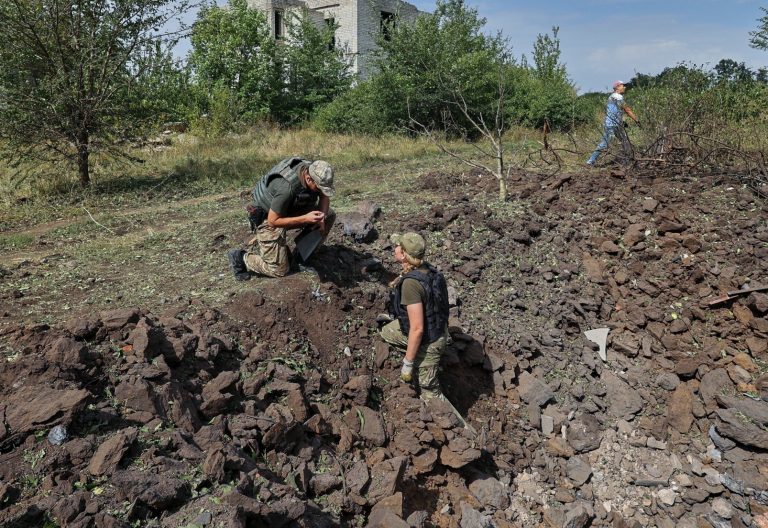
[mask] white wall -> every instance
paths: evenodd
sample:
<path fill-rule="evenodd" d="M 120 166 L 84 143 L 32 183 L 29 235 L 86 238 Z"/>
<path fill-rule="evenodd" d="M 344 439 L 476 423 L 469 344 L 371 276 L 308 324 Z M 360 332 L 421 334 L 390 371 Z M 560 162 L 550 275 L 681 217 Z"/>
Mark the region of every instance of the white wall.
<path fill-rule="evenodd" d="M 334 18 L 338 26 L 336 33 L 336 45 L 346 50 L 354 73 L 359 74 L 362 80 L 370 76 L 370 55 L 376 46 L 376 38 L 381 28 L 381 11 L 393 13 L 397 16 L 397 23 L 411 23 L 418 15 L 419 11 L 415 6 L 401 0 L 249 0 L 249 6 L 262 10 L 266 13 L 271 30 L 274 36 L 274 9 L 281 9 L 288 13 L 292 11 L 297 12 L 304 6 L 314 12 L 310 14 L 317 24 L 324 24 L 326 18 Z"/>

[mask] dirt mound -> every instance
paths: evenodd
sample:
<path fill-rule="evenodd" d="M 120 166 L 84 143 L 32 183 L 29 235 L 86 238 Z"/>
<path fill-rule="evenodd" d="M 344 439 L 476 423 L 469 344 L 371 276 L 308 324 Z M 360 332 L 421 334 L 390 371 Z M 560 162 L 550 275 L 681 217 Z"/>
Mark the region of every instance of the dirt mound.
<path fill-rule="evenodd" d="M 416 228 L 428 236 L 430 261 L 446 272 L 451 294 L 451 338 L 440 377 L 446 394 L 472 427 L 466 429 L 442 402 L 422 402 L 412 388 L 397 381 L 401 355 L 378 340 L 375 321 L 385 302 L 392 251 L 385 238 L 344 236 L 338 229 L 305 269 L 278 281 L 263 280 L 217 309 L 194 303 L 159 314 L 128 308 L 72 320 L 62 328 L 23 327 L 2 335 L 5 360 L 0 365 L 0 526 L 38 526 L 53 518 L 61 526 L 623 526 L 765 526 L 768 515 L 768 292 L 734 293 L 721 303 L 709 304 L 720 293 L 768 285 L 768 230 L 765 204 L 727 179 L 593 173 L 544 177 L 517 173 L 509 184 L 514 200 L 507 208 L 488 200 L 496 185 L 483 185 L 471 174 L 458 177 L 436 173 L 423 183 L 442 197 L 419 215 L 382 215 L 375 227 L 378 234 Z M 609 328 L 605 362 L 582 332 L 600 327 Z"/>

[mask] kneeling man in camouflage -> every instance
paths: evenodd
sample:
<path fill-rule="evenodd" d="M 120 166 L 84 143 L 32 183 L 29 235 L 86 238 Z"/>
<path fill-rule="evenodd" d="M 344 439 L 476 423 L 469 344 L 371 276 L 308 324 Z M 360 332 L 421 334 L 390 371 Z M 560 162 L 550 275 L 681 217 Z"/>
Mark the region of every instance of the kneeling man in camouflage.
<path fill-rule="evenodd" d="M 324 241 L 337 217 L 330 207 L 330 199 L 334 194 L 333 169 L 327 162 L 322 160 L 312 161 L 294 157 L 283 160 L 272 168 L 262 177 L 253 190 L 254 203 L 249 209 L 249 219 L 257 234 L 250 240 L 248 250 L 234 249 L 229 252 L 229 261 L 236 278 L 241 281 L 250 278 L 250 272 L 270 277 L 283 277 L 290 271 L 290 254 L 287 244 L 287 230 L 311 227 L 319 230 Z"/>

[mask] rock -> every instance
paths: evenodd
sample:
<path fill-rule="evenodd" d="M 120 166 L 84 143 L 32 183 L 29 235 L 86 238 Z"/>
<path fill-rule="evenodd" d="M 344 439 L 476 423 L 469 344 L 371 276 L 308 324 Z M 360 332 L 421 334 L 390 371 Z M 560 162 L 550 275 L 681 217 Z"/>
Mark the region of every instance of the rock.
<path fill-rule="evenodd" d="M 456 469 L 460 468 L 480 458 L 482 454 L 479 449 L 472 447 L 472 445 L 465 437 L 455 437 L 440 449 L 440 462 L 444 465 Z"/>
<path fill-rule="evenodd" d="M 662 372 L 656 379 L 656 384 L 663 389 L 669 391 L 674 391 L 680 383 L 680 379 L 676 374 L 669 372 Z"/>
<path fill-rule="evenodd" d="M 315 497 L 318 497 L 327 494 L 333 490 L 341 487 L 342 483 L 341 478 L 336 475 L 328 473 L 321 473 L 313 476 L 310 481 L 310 487 Z"/>
<path fill-rule="evenodd" d="M 509 498 L 506 487 L 494 477 L 488 476 L 474 480 L 469 486 L 469 489 L 472 493 L 485 508 L 491 507 L 497 510 L 505 510 L 509 505 Z"/>
<path fill-rule="evenodd" d="M 743 415 L 749 420 L 753 421 L 758 424 L 768 425 L 768 402 L 756 400 L 749 398 L 741 398 L 733 396 L 727 396 L 719 393 L 716 397 L 717 403 L 723 407 L 729 408 Z"/>
<path fill-rule="evenodd" d="M 165 336 L 161 329 L 153 326 L 150 320 L 145 317 L 139 321 L 134 329 L 129 336 L 132 345 L 125 353 L 127 359 L 135 361 L 149 361 L 162 353 L 166 343 Z"/>
<path fill-rule="evenodd" d="M 582 257 L 582 263 L 588 280 L 599 285 L 605 283 L 604 272 L 603 265 L 596 259 L 592 257 L 587 253 L 584 253 Z"/>
<path fill-rule="evenodd" d="M 392 496 L 383 499 L 374 505 L 368 518 L 368 527 L 377 527 L 386 528 L 390 526 L 405 527 L 409 525 L 402 520 L 403 510 L 403 496 L 400 491 Z"/>
<path fill-rule="evenodd" d="M 368 484 L 370 480 L 368 469 L 368 465 L 363 461 L 361 460 L 352 465 L 352 467 L 346 472 L 345 477 L 347 486 L 351 492 L 359 495 Z"/>
<path fill-rule="evenodd" d="M 165 416 L 181 429 L 189 433 L 195 433 L 201 426 L 201 421 L 192 397 L 182 387 L 178 382 L 173 381 L 156 389 L 158 404 L 161 408 Z"/>
<path fill-rule="evenodd" d="M 555 395 L 551 388 L 542 381 L 536 378 L 527 371 L 523 371 L 519 376 L 518 389 L 521 399 L 527 403 L 534 403 L 540 407 L 544 405 L 551 400 L 553 400 Z"/>
<path fill-rule="evenodd" d="M 577 505 L 566 513 L 562 528 L 584 528 L 589 526 L 592 517 L 583 506 Z"/>
<path fill-rule="evenodd" d="M 758 314 L 762 315 L 768 313 L 768 294 L 759 292 L 752 292 L 746 300 L 746 303 L 748 307 Z"/>
<path fill-rule="evenodd" d="M 679 233 L 687 229 L 686 226 L 680 223 L 668 220 L 662 220 L 657 228 L 659 234 L 672 233 Z"/>
<path fill-rule="evenodd" d="M 418 474 L 423 474 L 431 472 L 434 468 L 438 458 L 438 454 L 436 449 L 431 448 L 419 455 L 412 457 L 412 466 L 414 471 Z"/>
<path fill-rule="evenodd" d="M 352 238 L 355 242 L 362 243 L 369 242 L 375 239 L 376 235 L 372 220 L 363 213 L 357 211 L 353 211 L 348 213 L 339 215 L 339 220 L 342 226 L 344 235 Z"/>
<path fill-rule="evenodd" d="M 372 379 L 370 375 L 362 375 L 351 378 L 342 388 L 342 394 L 351 399 L 357 404 L 361 406 L 365 406 L 372 386 Z"/>
<path fill-rule="evenodd" d="M 115 472 L 121 460 L 138 436 L 138 430 L 135 428 L 128 428 L 118 432 L 102 443 L 97 450 L 91 459 L 86 470 L 93 476 L 98 477 L 105 475 L 110 475 Z"/>
<path fill-rule="evenodd" d="M 410 526 L 404 520 L 396 516 L 391 510 L 381 509 L 375 515 L 372 513 L 365 528 L 407 528 Z"/>
<path fill-rule="evenodd" d="M 752 354 L 752 355 L 756 357 L 764 353 L 768 350 L 768 340 L 755 337 L 747 337 L 746 342 L 747 346 Z"/>
<path fill-rule="evenodd" d="M 430 516 L 429 513 L 423 510 L 419 510 L 410 514 L 407 519 L 407 523 L 410 528 L 424 528 Z"/>
<path fill-rule="evenodd" d="M 371 478 L 371 484 L 368 493 L 369 503 L 375 503 L 384 498 L 392 495 L 397 491 L 397 487 L 400 483 L 407 461 L 407 457 L 402 456 L 380 462 L 372 467 Z"/>
<path fill-rule="evenodd" d="M 621 248 L 611 241 L 604 241 L 600 247 L 602 251 L 608 254 L 616 255 L 622 252 Z"/>
<path fill-rule="evenodd" d="M 707 373 L 702 377 L 699 389 L 699 393 L 705 405 L 710 405 L 714 404 L 716 395 L 733 391 L 733 384 L 730 379 L 726 370 L 721 368 L 717 368 Z"/>
<path fill-rule="evenodd" d="M 717 430 L 721 435 L 732 439 L 741 444 L 750 446 L 765 450 L 768 450 L 768 432 L 750 421 L 740 416 L 740 413 L 732 409 L 719 409 L 716 414 L 723 422 L 717 425 Z"/>
<path fill-rule="evenodd" d="M 669 425 L 682 434 L 686 434 L 689 431 L 694 420 L 693 411 L 693 405 L 694 397 L 692 392 L 686 384 L 680 384 L 670 396 L 667 403 L 667 416 Z"/>
<path fill-rule="evenodd" d="M 751 325 L 749 324 L 754 318 L 752 311 L 748 307 L 739 304 L 735 304 L 732 309 L 733 314 L 738 321 L 745 326 Z"/>
<path fill-rule="evenodd" d="M 642 410 L 645 403 L 642 397 L 626 383 L 609 371 L 604 370 L 601 377 L 602 382 L 606 385 L 607 397 L 609 405 L 609 413 L 617 418 L 628 418 Z"/>
<path fill-rule="evenodd" d="M 642 203 L 642 207 L 645 212 L 649 212 L 651 213 L 655 211 L 659 204 L 659 201 L 649 197 L 644 199 Z"/>
<path fill-rule="evenodd" d="M 154 415 L 159 413 L 154 390 L 154 386 L 144 379 L 138 378 L 134 378 L 122 382 L 114 388 L 114 397 L 124 405 L 127 410 L 140 411 Z"/>
<path fill-rule="evenodd" d="M 17 434 L 21 435 L 44 428 L 60 424 L 67 425 L 71 422 L 73 415 L 82 411 L 90 394 L 85 390 L 58 390 L 44 386 L 28 385 L 18 389 L 5 399 L 5 423 L 7 427 L 7 434 Z M 3 427 L 2 421 L 0 427 Z"/>
<path fill-rule="evenodd" d="M 101 320 L 96 316 L 94 315 L 89 317 L 71 319 L 66 323 L 65 328 L 71 335 L 77 339 L 89 339 L 93 337 L 101 326 Z"/>
<path fill-rule="evenodd" d="M 627 229 L 624 234 L 622 238 L 625 246 L 630 248 L 634 246 L 645 239 L 646 237 L 645 233 L 646 229 L 644 225 L 640 224 L 631 224 Z"/>
<path fill-rule="evenodd" d="M 653 437 L 649 437 L 646 442 L 647 447 L 654 449 L 661 450 L 666 450 L 668 446 L 666 442 L 660 441 Z"/>
<path fill-rule="evenodd" d="M 191 491 L 188 483 L 180 479 L 173 478 L 163 475 L 155 475 L 134 470 L 117 472 L 112 479 L 112 483 L 116 488 L 118 500 L 136 501 L 156 511 L 169 509 L 183 504 L 190 496 Z"/>
<path fill-rule="evenodd" d="M 461 502 L 460 506 L 461 512 L 461 520 L 459 524 L 459 528 L 493 528 L 494 525 L 490 517 L 482 514 L 473 508 L 465 502 Z"/>
<path fill-rule="evenodd" d="M 727 451 L 732 449 L 736 446 L 735 442 L 734 442 L 719 435 L 714 424 L 712 424 L 709 429 L 708 434 L 713 443 L 719 450 L 723 451 Z"/>
<path fill-rule="evenodd" d="M 733 363 L 739 366 L 748 372 L 753 373 L 757 372 L 758 368 L 756 364 L 750 355 L 742 352 L 736 354 L 733 358 Z"/>
<path fill-rule="evenodd" d="M 669 488 L 665 488 L 658 491 L 658 498 L 661 503 L 667 506 L 673 506 L 675 502 L 677 497 L 677 493 L 673 489 Z"/>
<path fill-rule="evenodd" d="M 225 371 L 219 373 L 216 377 L 205 385 L 202 392 L 203 399 L 206 400 L 219 393 L 224 393 L 232 389 L 239 379 L 241 375 L 236 371 Z"/>
<path fill-rule="evenodd" d="M 546 446 L 546 452 L 554 456 L 566 458 L 572 457 L 575 453 L 573 448 L 564 440 L 559 436 L 547 439 Z"/>
<path fill-rule="evenodd" d="M 582 453 L 594 450 L 600 447 L 602 436 L 602 432 L 600 424 L 596 418 L 590 414 L 582 414 L 571 422 L 567 432 L 567 437 L 568 443 L 577 453 Z"/>
<path fill-rule="evenodd" d="M 50 362 L 59 364 L 66 368 L 84 368 L 83 364 L 87 358 L 87 349 L 84 343 L 75 340 L 67 337 L 59 337 L 48 349 L 45 354 L 46 359 Z"/>
<path fill-rule="evenodd" d="M 371 516 L 373 516 L 378 510 L 385 509 L 394 513 L 397 517 L 402 518 L 403 514 L 403 496 L 402 492 L 398 492 L 393 495 L 382 499 L 374 505 L 371 511 Z"/>
<path fill-rule="evenodd" d="M 384 365 L 389 358 L 390 353 L 389 349 L 389 345 L 385 342 L 381 341 L 377 341 L 375 345 L 375 358 L 374 363 L 377 370 L 382 369 Z"/>
<path fill-rule="evenodd" d="M 120 329 L 129 324 L 138 322 L 139 318 L 139 310 L 136 308 L 130 308 L 128 309 L 121 309 L 109 311 L 101 313 L 100 318 L 105 328 L 110 331 Z"/>
<path fill-rule="evenodd" d="M 364 439 L 367 445 L 379 447 L 385 445 L 387 438 L 384 423 L 380 414 L 372 409 L 364 406 L 354 406 L 347 416 L 351 418 L 354 423 L 350 427 L 358 433 L 360 437 Z"/>
<path fill-rule="evenodd" d="M 548 436 L 552 434 L 554 430 L 554 421 L 553 417 L 546 415 L 541 415 L 541 424 L 542 434 Z"/>
<path fill-rule="evenodd" d="M 588 481 L 592 473 L 592 469 L 589 463 L 582 457 L 575 456 L 568 459 L 566 466 L 566 469 L 568 477 L 573 483 L 578 488 Z"/>
<path fill-rule="evenodd" d="M 48 434 L 47 439 L 51 444 L 56 446 L 64 444 L 69 438 L 69 435 L 66 426 L 63 425 L 59 425 L 52 428 Z"/>
<path fill-rule="evenodd" d="M 733 509 L 731 503 L 727 500 L 721 497 L 716 497 L 712 502 L 712 508 L 721 518 L 726 519 L 730 519 L 733 515 Z"/>

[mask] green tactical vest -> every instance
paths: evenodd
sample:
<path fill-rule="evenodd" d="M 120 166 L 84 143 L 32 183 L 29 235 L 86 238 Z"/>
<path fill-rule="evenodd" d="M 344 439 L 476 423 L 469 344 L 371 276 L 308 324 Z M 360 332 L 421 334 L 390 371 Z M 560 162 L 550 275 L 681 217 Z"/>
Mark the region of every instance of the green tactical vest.
<path fill-rule="evenodd" d="M 262 177 L 253 190 L 253 195 L 254 205 L 261 208 L 267 213 L 270 209 L 273 197 L 268 188 L 269 184 L 274 178 L 281 177 L 288 181 L 291 186 L 292 195 L 298 196 L 305 190 L 299 179 L 300 171 L 301 166 L 309 161 L 296 157 L 284 159 L 273 167 Z"/>

